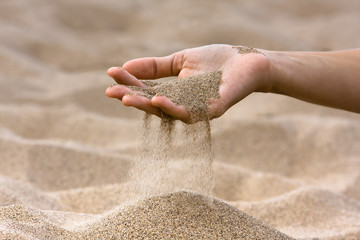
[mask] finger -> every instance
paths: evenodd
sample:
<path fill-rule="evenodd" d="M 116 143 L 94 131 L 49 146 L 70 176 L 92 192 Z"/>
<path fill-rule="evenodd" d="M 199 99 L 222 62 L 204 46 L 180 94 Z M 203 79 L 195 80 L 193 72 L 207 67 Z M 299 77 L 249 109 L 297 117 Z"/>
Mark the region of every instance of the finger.
<path fill-rule="evenodd" d="M 179 52 L 165 57 L 157 57 L 141 58 L 132 60 L 124 64 L 123 67 L 126 70 L 137 78 L 142 79 L 153 79 L 171 76 L 177 76 L 182 68 L 183 58 L 183 52 Z"/>
<path fill-rule="evenodd" d="M 216 118 L 217 118 L 224 114 L 224 113 L 227 109 L 226 106 L 221 99 L 217 99 L 215 100 L 211 100 L 209 105 L 208 108 L 208 116 L 210 120 Z"/>
<path fill-rule="evenodd" d="M 125 95 L 132 92 L 132 90 L 124 86 L 119 85 L 115 85 L 117 86 L 110 87 L 106 89 L 105 93 L 107 97 L 113 98 L 117 98 L 121 100 L 123 97 Z"/>
<path fill-rule="evenodd" d="M 131 106 L 143 111 L 147 112 L 147 113 L 155 115 L 159 117 L 163 116 L 162 115 L 160 108 L 157 107 L 151 104 L 151 100 L 145 97 L 140 96 L 136 95 L 124 95 L 122 99 L 122 103 L 126 106 Z"/>
<path fill-rule="evenodd" d="M 114 79 L 117 83 L 125 85 L 129 85 L 134 86 L 144 87 L 144 85 L 135 77 L 125 70 L 119 67 L 112 67 L 107 70 L 107 74 Z"/>
<path fill-rule="evenodd" d="M 184 122 L 189 122 L 190 120 L 190 115 L 189 113 L 184 106 L 178 106 L 173 103 L 170 99 L 164 96 L 154 96 L 151 100 L 151 104 L 160 108 L 161 110 L 162 111 L 168 115 L 172 116 L 173 118 L 178 119 Z"/>

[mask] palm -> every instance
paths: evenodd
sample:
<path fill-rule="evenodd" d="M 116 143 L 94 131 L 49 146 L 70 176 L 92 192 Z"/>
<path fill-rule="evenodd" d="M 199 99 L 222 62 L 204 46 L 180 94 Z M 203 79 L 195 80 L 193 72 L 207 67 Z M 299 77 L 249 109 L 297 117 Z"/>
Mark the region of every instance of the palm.
<path fill-rule="evenodd" d="M 183 61 L 182 68 L 178 76 L 179 78 L 188 77 L 193 75 L 211 72 L 222 70 L 223 65 L 225 64 L 227 60 L 233 53 L 232 49 L 229 48 L 225 45 L 212 45 L 188 50 L 183 51 L 178 53 L 182 55 Z"/>

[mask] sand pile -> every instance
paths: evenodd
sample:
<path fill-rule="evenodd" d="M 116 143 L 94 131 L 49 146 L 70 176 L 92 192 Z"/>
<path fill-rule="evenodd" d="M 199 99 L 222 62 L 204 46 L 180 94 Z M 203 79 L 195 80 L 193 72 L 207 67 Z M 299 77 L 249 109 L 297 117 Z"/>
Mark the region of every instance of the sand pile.
<path fill-rule="evenodd" d="M 126 200 L 135 198 L 130 190 L 134 183 L 131 173 L 141 135 L 142 113 L 104 96 L 104 89 L 113 82 L 104 73 L 109 66 L 120 66 L 129 59 L 146 56 L 163 56 L 182 49 L 212 43 L 225 43 L 277 50 L 333 50 L 358 47 L 360 43 L 359 22 L 360 1 L 356 0 L 298 1 L 275 0 L 243 1 L 157 1 L 110 0 L 90 1 L 2 0 L 0 4 L 0 159 L 0 239 L 94 239 L 145 234 L 188 234 L 189 237 L 230 235 L 251 239 L 287 238 L 281 232 L 293 238 L 332 240 L 360 239 L 360 115 L 317 106 L 281 96 L 269 94 L 253 94 L 232 108 L 220 119 L 212 122 L 212 138 L 214 183 L 213 199 L 203 194 L 166 189 L 173 192 L 132 202 Z M 177 123 L 172 126 L 172 146 L 166 166 L 171 175 L 179 177 L 175 186 L 196 191 L 210 185 L 205 171 L 193 174 L 203 162 L 186 160 L 197 158 L 191 147 L 198 149 L 204 136 L 194 140 L 194 146 L 185 141 L 187 134 L 184 125 Z M 150 126 L 150 138 L 155 139 L 162 123 L 154 117 L 148 120 Z M 201 128 L 192 123 L 190 133 Z M 153 176 L 154 183 L 159 179 Z"/>
<path fill-rule="evenodd" d="M 49 239 L 140 239 L 144 238 L 157 239 L 197 239 L 201 238 L 212 239 L 271 239 L 275 240 L 284 239 L 292 239 L 229 205 L 221 201 L 191 192 L 178 192 L 165 195 L 153 197 L 116 208 L 100 217 L 82 214 L 41 211 L 19 205 L 4 207 L 0 213 L 0 221 L 3 221 L 0 237 L 12 239 L 27 239 L 30 235 L 32 238 Z M 17 221 L 6 221 L 11 218 Z"/>
<path fill-rule="evenodd" d="M 177 192 L 174 193 L 142 200 L 133 205 L 129 205 L 121 209 L 121 215 L 117 212 L 110 213 L 101 223 L 101 227 L 95 227 L 90 234 L 91 238 L 103 238 L 103 236 L 114 236 L 120 239 L 137 239 L 147 237 L 154 239 L 197 239 L 201 238 L 212 239 L 292 239 L 267 226 L 238 210 L 220 201 L 205 196 L 190 192 Z M 116 231 L 110 231 L 107 229 L 109 225 L 115 225 Z"/>

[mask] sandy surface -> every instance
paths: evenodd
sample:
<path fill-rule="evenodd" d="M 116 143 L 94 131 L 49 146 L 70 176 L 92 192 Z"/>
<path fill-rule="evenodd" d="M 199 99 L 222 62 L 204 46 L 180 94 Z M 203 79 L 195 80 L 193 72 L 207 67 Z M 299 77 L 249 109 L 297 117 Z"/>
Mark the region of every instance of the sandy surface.
<path fill-rule="evenodd" d="M 227 238 L 266 239 L 283 237 L 333 239 L 360 239 L 360 115 L 313 105 L 273 94 L 253 94 L 230 110 L 221 118 L 212 123 L 215 179 L 214 200 L 194 193 L 178 192 L 129 203 L 129 170 L 137 148 L 143 114 L 133 109 L 123 107 L 119 101 L 105 98 L 104 90 L 114 82 L 105 74 L 107 67 L 123 64 L 128 59 L 145 56 L 162 56 L 184 48 L 213 43 L 225 43 L 277 50 L 333 50 L 360 47 L 360 4 L 359 0 L 339 1 L 289 1 L 285 0 L 267 1 L 144 1 L 122 0 L 89 1 L 1 0 L 0 8 L 0 239 L 42 239 L 123 238 L 127 236 L 147 236 L 158 237 L 157 233 L 177 234 L 175 238 L 186 232 L 195 238 L 223 233 Z M 127 223 L 139 224 L 140 230 Z M 182 165 L 173 165 L 181 170 Z M 160 222 L 167 219 L 170 223 Z"/>

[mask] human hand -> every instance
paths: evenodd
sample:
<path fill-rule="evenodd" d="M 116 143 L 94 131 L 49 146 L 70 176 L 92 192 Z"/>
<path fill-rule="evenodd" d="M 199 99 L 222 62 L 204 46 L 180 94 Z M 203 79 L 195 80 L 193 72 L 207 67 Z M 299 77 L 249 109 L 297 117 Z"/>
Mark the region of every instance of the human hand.
<path fill-rule="evenodd" d="M 184 122 L 189 122 L 191 118 L 190 114 L 184 106 L 178 106 L 165 96 L 155 96 L 151 99 L 134 94 L 132 90 L 125 86 L 131 86 L 146 87 L 138 79 L 154 79 L 171 76 L 178 76 L 178 78 L 183 78 L 210 72 L 222 71 L 222 79 L 219 91 L 220 98 L 211 100 L 208 106 L 208 114 L 210 119 L 219 117 L 228 109 L 233 105 L 251 93 L 257 91 L 268 91 L 271 87 L 269 76 L 269 62 L 265 56 L 256 50 L 247 48 L 235 47 L 228 45 L 210 45 L 197 48 L 189 49 L 184 50 L 165 57 L 157 57 L 134 59 L 124 64 L 122 68 L 116 67 L 110 68 L 107 73 L 120 85 L 109 87 L 106 91 L 106 96 L 113 98 L 118 98 L 125 106 L 132 106 L 151 114 L 161 117 L 164 113 L 175 119 L 178 119 Z"/>

